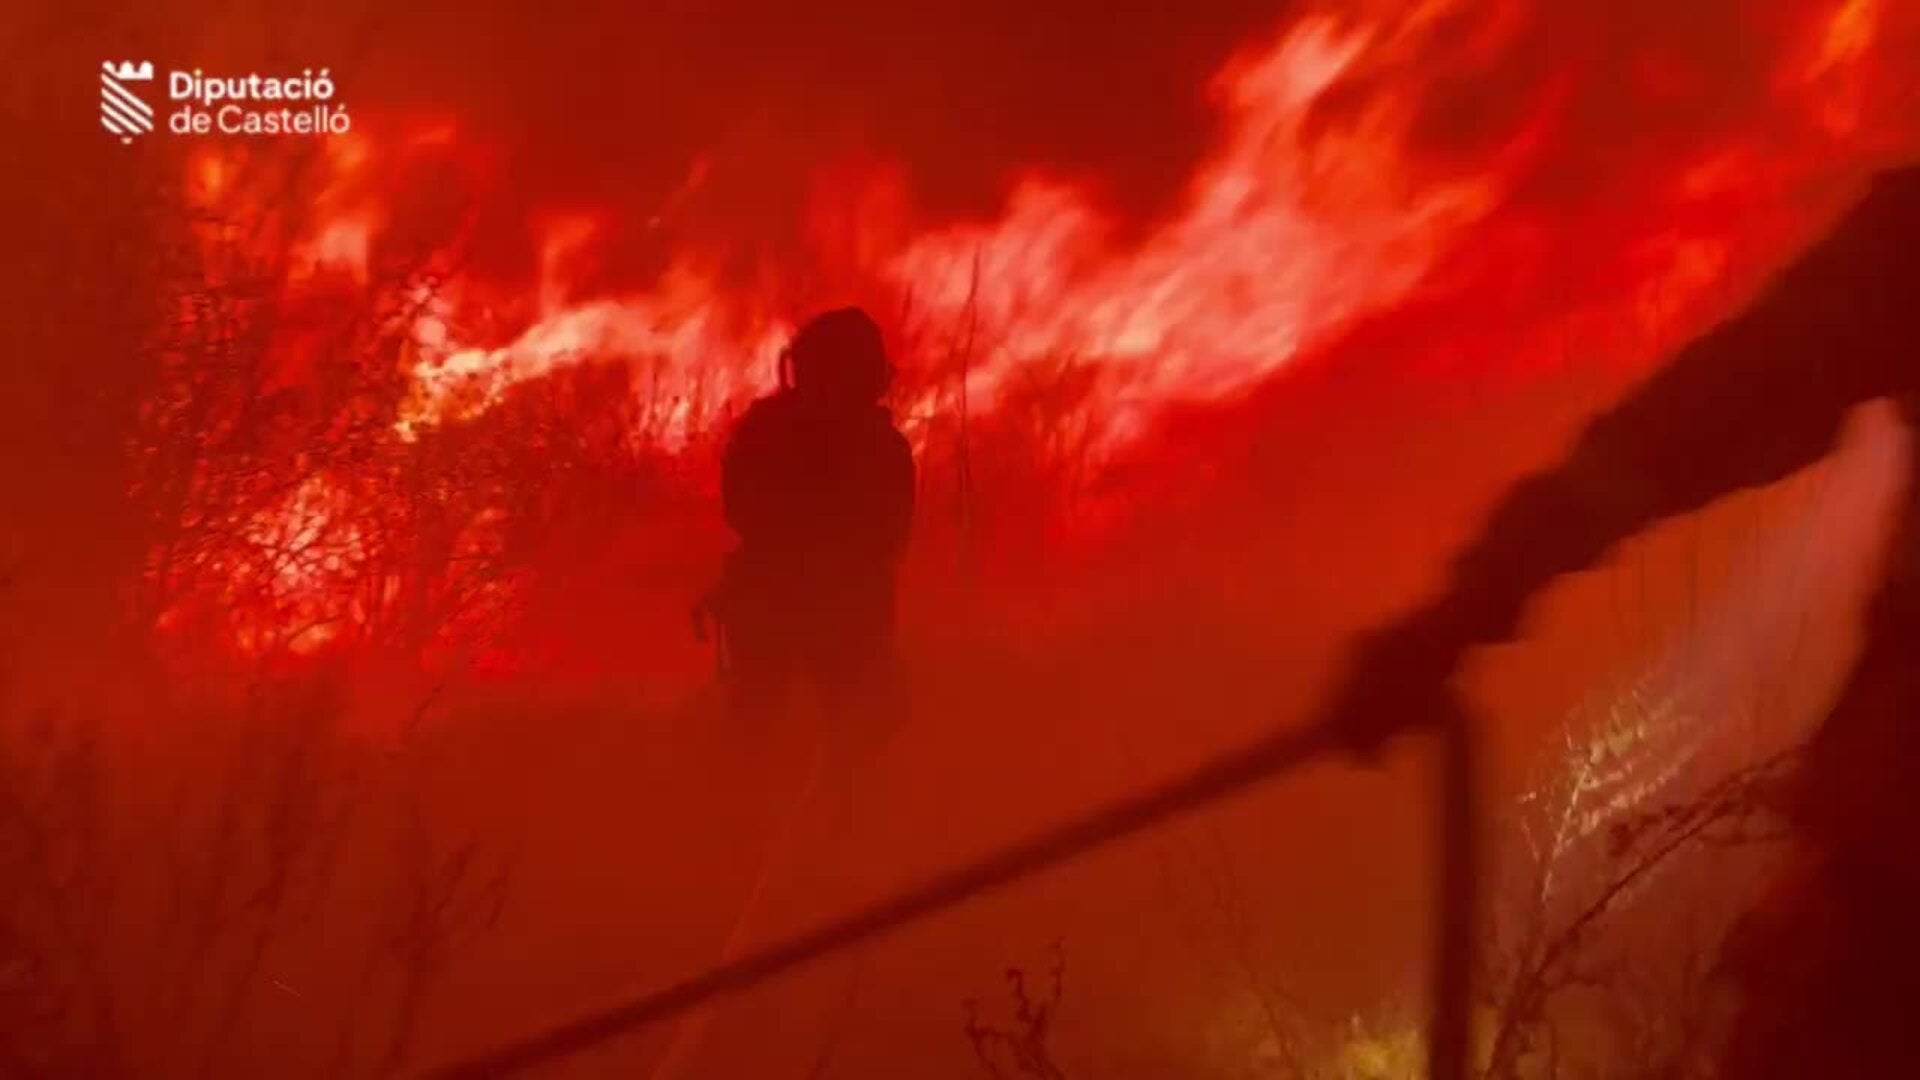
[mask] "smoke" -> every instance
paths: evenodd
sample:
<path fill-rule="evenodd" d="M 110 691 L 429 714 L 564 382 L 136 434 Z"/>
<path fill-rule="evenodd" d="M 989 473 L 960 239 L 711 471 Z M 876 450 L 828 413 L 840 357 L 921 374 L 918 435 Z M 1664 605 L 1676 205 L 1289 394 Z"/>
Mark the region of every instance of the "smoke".
<path fill-rule="evenodd" d="M 1863 48 L 1889 59 L 1913 39 L 1914 16 L 1887 0 L 1713 0 L 1704 4 L 1426 0 L 1292 4 L 1243 0 L 1128 11 L 1082 1 L 1036 6 L 1001 0 L 934 6 L 851 0 L 800 6 L 753 2 L 499 9 L 450 21 L 429 10 L 382 12 L 363 29 L 336 15 L 336 37 L 368 32 L 378 39 L 355 78 L 359 92 L 381 105 L 446 110 L 508 146 L 506 188 L 527 203 L 611 206 L 643 219 L 671 201 L 697 160 L 711 165 L 702 193 L 701 239 L 793 250 L 818 170 L 854 155 L 898 163 L 928 220 L 994 216 L 1015 179 L 1033 173 L 1071 177 L 1122 220 L 1137 226 L 1173 210 L 1191 172 L 1223 135 L 1210 79 L 1223 63 L 1303 17 L 1327 14 L 1394 35 L 1319 105 L 1320 132 L 1335 135 L 1385 102 L 1418 98 L 1411 142 L 1438 169 L 1478 168 L 1534 125 L 1540 142 L 1515 196 L 1563 206 L 1599 198 L 1720 146 L 1729 131 L 1795 137 L 1780 111 L 1804 90 L 1794 72 L 1836 99 L 1834 126 L 1864 126 L 1905 73 L 1856 63 Z"/>
<path fill-rule="evenodd" d="M 1000 0 L 964 4 L 905 5 L 853 0 L 804 5 L 734 2 L 493 7 L 452 20 L 429 8 L 382 12 L 373 22 L 378 41 L 348 85 L 385 107 L 447 111 L 508 148 L 505 188 L 528 205 L 570 203 L 621 207 L 644 219 L 670 200 L 698 159 L 712 163 L 705 191 L 707 239 L 791 247 L 817 170 L 854 153 L 901 162 L 926 210 L 937 215 L 993 213 L 1014 173 L 1037 168 L 1093 179 L 1128 214 L 1149 215 L 1172 196 L 1211 140 L 1214 120 L 1201 91 L 1208 74 L 1244 40 L 1286 13 L 1271 0 L 1118 10 L 1085 1 L 1035 6 Z M 337 25 L 323 30 L 346 50 L 351 31 Z"/>

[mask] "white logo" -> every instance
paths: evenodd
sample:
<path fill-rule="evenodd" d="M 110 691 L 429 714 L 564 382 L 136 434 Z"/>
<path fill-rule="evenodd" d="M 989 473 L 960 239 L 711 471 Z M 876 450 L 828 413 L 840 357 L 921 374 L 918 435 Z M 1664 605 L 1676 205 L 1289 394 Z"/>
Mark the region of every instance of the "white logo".
<path fill-rule="evenodd" d="M 102 64 L 101 85 L 101 121 L 106 130 L 119 136 L 122 144 L 130 144 L 135 136 L 151 132 L 154 128 L 154 116 L 152 108 L 124 84 L 129 82 L 152 81 L 153 67 L 150 61 L 136 65 L 129 61 L 117 64 L 106 62 Z"/>
<path fill-rule="evenodd" d="M 284 75 L 249 73 L 241 75 L 208 74 L 200 68 L 167 71 L 164 92 L 156 84 L 151 92 L 164 94 L 166 131 L 174 135 L 321 136 L 349 134 L 352 125 L 345 104 L 335 99 L 336 87 L 327 68 Z M 159 129 L 160 119 L 151 105 L 128 84 L 156 83 L 156 69 L 152 62 L 103 62 L 100 78 L 100 124 L 124 144 Z"/>

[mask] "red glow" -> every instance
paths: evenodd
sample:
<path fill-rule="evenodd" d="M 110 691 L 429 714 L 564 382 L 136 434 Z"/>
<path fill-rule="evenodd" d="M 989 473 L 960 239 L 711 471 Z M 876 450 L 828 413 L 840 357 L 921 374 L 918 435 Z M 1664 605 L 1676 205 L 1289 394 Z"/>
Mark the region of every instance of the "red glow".
<path fill-rule="evenodd" d="M 1730 277 L 1732 266 L 1776 266 L 1815 221 L 1802 191 L 1859 173 L 1906 135 L 1901 117 L 1873 115 L 1881 36 L 1892 16 L 1880 0 L 1824 4 L 1782 54 L 1773 97 L 1704 142 L 1624 171 L 1615 206 L 1556 206 L 1528 186 L 1581 132 L 1566 103 L 1578 70 L 1551 79 L 1499 141 L 1464 162 L 1425 154 L 1415 133 L 1435 83 L 1460 72 L 1424 69 L 1468 8 L 1450 0 L 1309 15 L 1224 67 L 1212 85 L 1225 133 L 1193 172 L 1172 212 L 1132 233 L 1075 183 L 1038 175 L 1019 180 L 993 220 L 917 226 L 899 174 L 878 167 L 859 180 L 869 193 L 854 235 L 831 238 L 848 293 L 888 301 L 907 382 L 898 404 L 923 455 L 951 452 L 940 436 L 962 407 L 985 423 L 1039 379 L 1070 364 L 1086 374 L 1071 410 L 1096 465 L 1151 452 L 1156 423 L 1173 407 L 1238 399 L 1308 353 L 1337 351 L 1345 333 L 1364 321 L 1466 297 L 1485 325 L 1451 325 L 1406 359 L 1519 373 L 1562 356 L 1568 326 L 1630 327 L 1598 360 L 1641 366 L 1722 312 L 1751 281 Z M 562 208 L 530 222 L 535 280 L 498 280 L 445 249 L 414 253 L 433 273 L 395 281 L 382 266 L 413 222 L 395 203 L 408 168 L 437 166 L 484 185 L 484 159 L 443 119 L 332 141 L 297 213 L 238 180 L 252 163 L 233 147 L 195 155 L 185 177 L 188 201 L 253 223 L 245 235 L 202 229 L 203 280 L 233 282 L 251 265 L 278 268 L 282 317 L 344 296 L 399 323 L 396 392 L 380 414 L 327 421 L 358 473 L 320 471 L 290 455 L 283 475 L 249 494 L 237 550 L 204 554 L 214 592 L 175 597 L 167 619 L 196 604 L 222 607 L 233 640 L 244 652 L 309 651 L 350 637 L 403 589 L 398 571 L 377 570 L 423 543 L 425 525 L 393 507 L 396 462 L 513 401 L 516 391 L 592 365 L 624 368 L 641 400 L 619 410 L 626 443 L 677 455 L 712 438 L 735 408 L 770 384 L 776 353 L 800 312 L 789 290 L 746 288 L 717 271 L 707 252 L 684 249 L 645 289 L 595 289 L 589 272 L 619 207 Z M 505 512 L 483 493 L 454 507 L 442 551 L 500 548 Z M 298 373 L 341 361 L 296 321 L 268 330 L 272 361 Z M 1501 49 L 1525 5 L 1491 4 L 1451 62 L 1469 66 Z M 440 645 L 511 608 L 517 582 L 503 577 L 478 590 L 485 602 L 430 634 Z M 233 493 L 208 491 L 189 503 L 190 518 L 232 511 Z M 1652 93 L 1672 84 L 1659 57 L 1641 67 Z M 1355 108 L 1331 108 L 1361 80 L 1377 88 Z M 450 589 L 453 562 L 420 573 Z M 704 161 L 688 176 L 688 191 L 706 182 Z"/>

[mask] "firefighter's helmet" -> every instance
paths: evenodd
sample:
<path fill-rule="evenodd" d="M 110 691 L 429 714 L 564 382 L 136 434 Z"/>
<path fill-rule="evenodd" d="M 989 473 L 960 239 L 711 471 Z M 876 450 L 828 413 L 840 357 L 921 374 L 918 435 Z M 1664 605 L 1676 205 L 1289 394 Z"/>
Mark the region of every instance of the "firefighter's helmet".
<path fill-rule="evenodd" d="M 893 369 L 888 359 L 879 325 L 860 308 L 850 307 L 828 311 L 810 320 L 797 331 L 787 350 L 785 378 L 798 392 L 870 402 L 878 401 L 892 381 Z"/>

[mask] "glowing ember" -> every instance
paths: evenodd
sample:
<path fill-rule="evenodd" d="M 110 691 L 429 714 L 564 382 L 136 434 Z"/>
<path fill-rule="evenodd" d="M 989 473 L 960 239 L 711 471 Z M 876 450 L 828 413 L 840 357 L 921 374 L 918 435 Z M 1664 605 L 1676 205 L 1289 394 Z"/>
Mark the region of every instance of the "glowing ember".
<path fill-rule="evenodd" d="M 351 519 L 353 500 L 323 477 L 314 476 L 299 485 L 278 504 L 252 517 L 242 528 L 243 545 L 236 553 L 230 601 L 238 612 L 266 612 L 270 617 L 260 620 L 242 619 L 235 628 L 240 646 L 254 652 L 284 649 L 297 654 L 313 653 L 352 629 L 360 612 L 353 588 L 369 555 L 365 535 Z"/>

